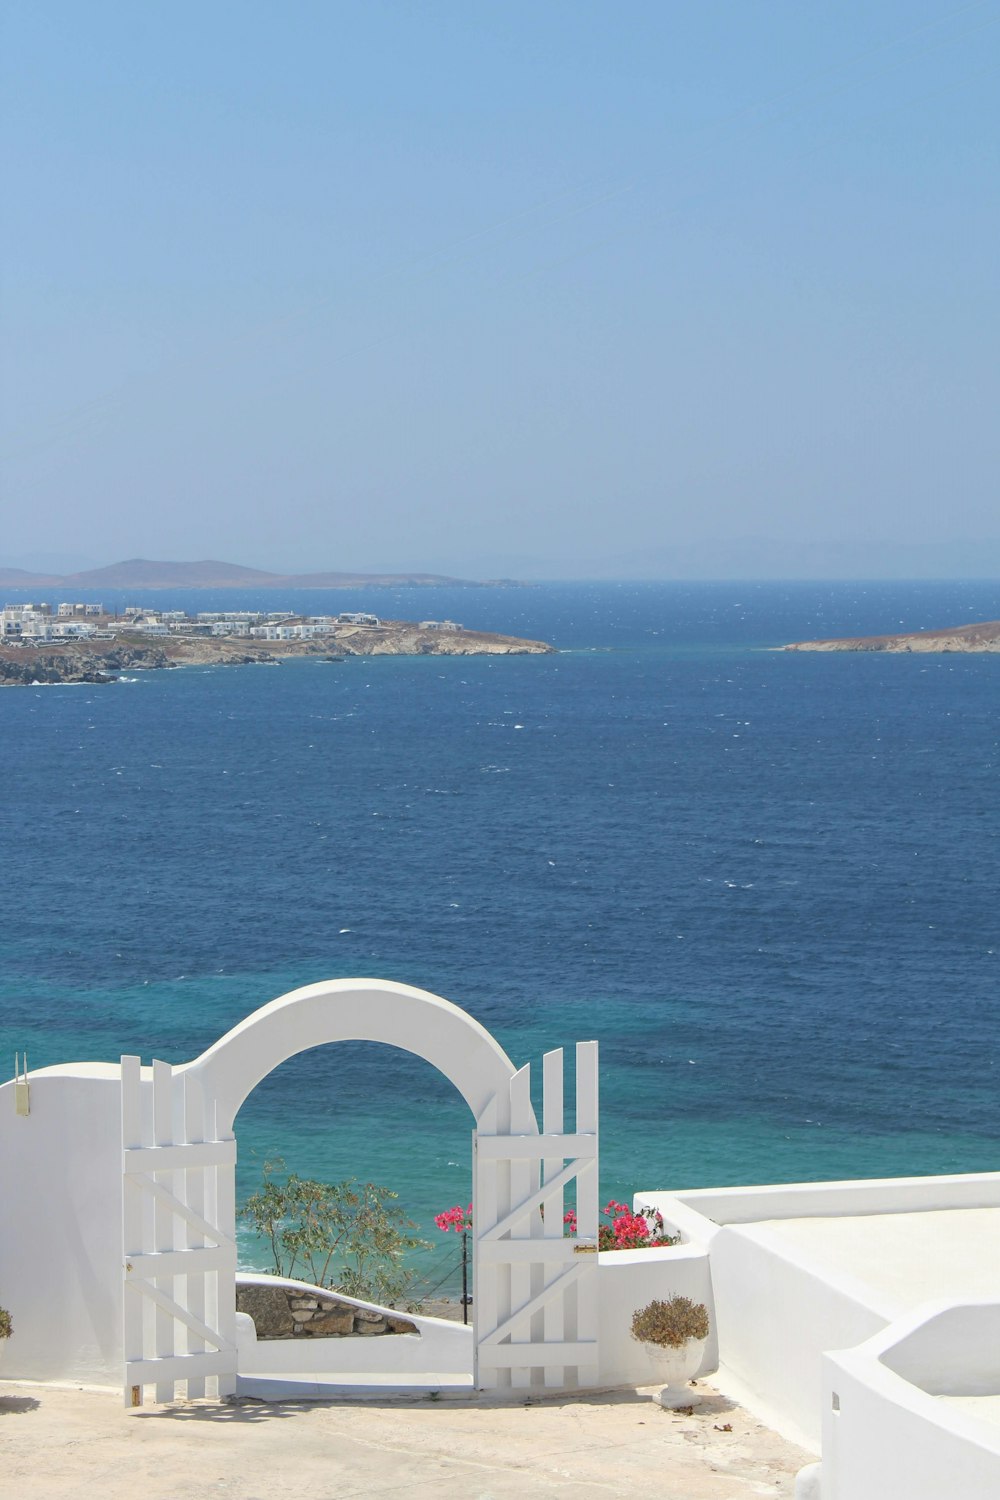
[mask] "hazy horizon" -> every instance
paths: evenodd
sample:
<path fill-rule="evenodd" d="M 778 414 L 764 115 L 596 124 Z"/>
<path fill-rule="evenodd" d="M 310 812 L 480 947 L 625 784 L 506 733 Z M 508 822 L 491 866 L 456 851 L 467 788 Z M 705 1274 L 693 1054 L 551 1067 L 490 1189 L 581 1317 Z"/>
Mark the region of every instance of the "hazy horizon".
<path fill-rule="evenodd" d="M 840 568 L 826 572 L 820 562 L 820 555 L 830 567 L 830 553 L 825 549 L 810 563 L 805 549 L 800 549 L 797 567 L 786 553 L 783 568 L 779 549 L 758 541 L 756 548 L 731 546 L 713 557 L 706 555 L 700 568 L 692 548 L 673 571 L 636 568 L 630 571 L 570 570 L 511 556 L 499 559 L 506 566 L 473 568 L 463 571 L 441 567 L 417 568 L 373 566 L 355 569 L 316 561 L 290 569 L 272 566 L 264 559 L 253 561 L 234 556 L 204 558 L 190 552 L 183 557 L 141 560 L 165 563 L 221 562 L 289 576 L 339 572 L 375 575 L 431 573 L 471 581 L 506 579 L 522 582 L 737 582 L 1000 581 L 1000 544 L 963 543 L 921 548 L 868 548 L 852 557 L 844 547 L 834 551 Z M 37 552 L 14 557 L 0 552 L 0 570 L 11 568 L 40 575 L 69 576 L 139 559 L 139 554 L 100 560 L 72 555 Z"/>
<path fill-rule="evenodd" d="M 0 61 L 0 155 L 6 210 L 0 364 L 3 561 L 51 552 L 99 565 L 129 557 L 231 560 L 276 571 L 434 572 L 474 578 L 1000 577 L 1000 384 L 995 163 L 1000 4 L 898 0 L 689 6 L 640 0 L 625 10 L 589 0 L 463 5 L 458 0 L 246 3 L 238 14 L 181 0 L 168 10 L 56 1 L 7 11 Z"/>

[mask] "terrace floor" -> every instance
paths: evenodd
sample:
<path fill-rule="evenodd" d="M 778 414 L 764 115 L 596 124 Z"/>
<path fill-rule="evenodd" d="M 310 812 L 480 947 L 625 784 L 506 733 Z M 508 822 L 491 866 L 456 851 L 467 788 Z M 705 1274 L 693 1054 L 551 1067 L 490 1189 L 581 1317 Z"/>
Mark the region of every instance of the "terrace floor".
<path fill-rule="evenodd" d="M 793 1496 L 795 1472 L 811 1458 L 704 1384 L 705 1403 L 690 1414 L 665 1412 L 644 1394 L 626 1391 L 489 1403 L 441 1400 L 341 1402 L 182 1402 L 127 1412 L 118 1393 L 10 1383 L 0 1385 L 0 1423 L 5 1491 L 29 1500 L 136 1500 L 203 1500 L 207 1494 L 228 1500 L 369 1500 L 439 1500 L 444 1493 L 462 1500 L 514 1500 L 523 1497 L 569 1497 L 594 1500 L 624 1493 L 670 1497 L 674 1500 L 745 1500 Z"/>
<path fill-rule="evenodd" d="M 762 1221 L 738 1226 L 741 1233 L 811 1265 L 819 1275 L 827 1274 L 853 1282 L 865 1301 L 892 1319 L 929 1300 L 939 1298 L 996 1298 L 1000 1289 L 1000 1207 L 989 1207 L 847 1216 L 810 1217 Z"/>

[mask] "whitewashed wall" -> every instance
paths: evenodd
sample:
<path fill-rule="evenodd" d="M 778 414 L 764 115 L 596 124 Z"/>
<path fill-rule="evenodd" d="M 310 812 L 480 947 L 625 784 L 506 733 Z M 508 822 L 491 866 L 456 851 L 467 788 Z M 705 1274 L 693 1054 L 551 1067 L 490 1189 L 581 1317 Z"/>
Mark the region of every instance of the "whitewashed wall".
<path fill-rule="evenodd" d="M 283 1394 L 282 1377 L 314 1375 L 316 1385 L 363 1383 L 366 1377 L 385 1378 L 398 1375 L 400 1385 L 421 1377 L 440 1380 L 443 1385 L 472 1385 L 473 1337 L 471 1325 L 406 1312 L 402 1315 L 415 1325 L 416 1334 L 396 1334 L 371 1337 L 257 1339 L 252 1319 L 246 1314 L 237 1315 L 237 1341 L 239 1352 L 238 1392 L 251 1391 L 256 1395 Z M 279 1286 L 305 1294 L 322 1294 L 321 1290 L 305 1282 L 249 1273 L 237 1273 L 237 1285 Z M 380 1312 L 385 1310 L 369 1302 L 337 1293 L 338 1302 Z"/>
<path fill-rule="evenodd" d="M 920 1211 L 1000 1206 L 1000 1173 L 989 1172 L 885 1179 L 866 1179 L 667 1191 L 649 1190 L 636 1194 L 633 1201 L 657 1207 L 667 1222 L 686 1226 L 686 1232 L 710 1239 L 720 1226 L 774 1219 Z"/>
<path fill-rule="evenodd" d="M 821 1439 L 822 1355 L 828 1349 L 851 1347 L 885 1327 L 886 1316 L 860 1297 L 809 1266 L 797 1262 L 754 1240 L 752 1226 L 725 1228 L 714 1237 L 711 1249 L 712 1277 L 722 1345 L 722 1362 L 738 1383 L 735 1390 L 772 1426 L 809 1451 L 819 1452 Z"/>
<path fill-rule="evenodd" d="M 852 1348 L 885 1328 L 893 1314 L 869 1288 L 812 1261 L 805 1250 L 767 1243 L 766 1234 L 757 1235 L 756 1225 L 765 1220 L 988 1207 L 1000 1205 L 1000 1173 L 982 1173 L 901 1179 L 880 1179 L 668 1192 L 646 1190 L 634 1199 L 658 1208 L 668 1226 L 678 1227 L 689 1240 L 708 1247 L 720 1346 L 720 1362 L 731 1382 L 726 1389 L 752 1407 L 767 1423 L 811 1452 L 820 1452 L 824 1413 L 823 1362 L 826 1351 Z"/>
<path fill-rule="evenodd" d="M 823 1358 L 823 1454 L 820 1472 L 821 1500 L 881 1500 L 897 1496 L 910 1500 L 995 1500 L 1000 1494 L 1000 1427 L 976 1415 L 977 1400 L 1000 1401 L 1000 1303 L 965 1303 L 931 1306 L 896 1322 L 858 1348 Z M 941 1397 L 978 1398 L 957 1405 Z"/>
<path fill-rule="evenodd" d="M 15 1330 L 4 1351 L 4 1377 L 109 1385 L 121 1383 L 121 1171 L 119 1066 L 103 1064 L 76 1064 L 31 1073 L 29 1116 L 15 1115 L 13 1082 L 0 1086 L 0 1303 L 10 1311 Z"/>
<path fill-rule="evenodd" d="M 649 1351 L 630 1336 L 632 1313 L 655 1299 L 665 1300 L 678 1293 L 707 1306 L 711 1330 L 699 1374 L 712 1372 L 718 1365 L 718 1329 L 707 1250 L 702 1246 L 680 1245 L 655 1249 L 600 1252 L 599 1259 L 600 1309 L 600 1382 L 606 1386 L 641 1385 L 653 1383 L 657 1378 Z"/>

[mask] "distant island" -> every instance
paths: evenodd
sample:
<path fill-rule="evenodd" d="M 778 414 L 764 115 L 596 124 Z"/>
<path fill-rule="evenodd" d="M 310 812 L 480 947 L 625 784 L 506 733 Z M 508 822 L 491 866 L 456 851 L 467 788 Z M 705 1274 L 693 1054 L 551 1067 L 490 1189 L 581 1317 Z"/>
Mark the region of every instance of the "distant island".
<path fill-rule="evenodd" d="M 0 687 L 79 683 L 109 683 L 123 672 L 200 665 L 278 664 L 285 658 L 311 657 L 340 665 L 352 657 L 394 655 L 541 655 L 556 650 L 545 642 L 468 629 L 452 620 L 392 621 L 367 612 L 344 612 L 336 616 L 299 616 L 290 611 L 199 612 L 195 617 L 178 610 L 162 611 L 134 606 L 121 619 L 103 612 L 100 605 L 63 604 L 56 615 L 46 606 L 5 606 L 0 617 Z"/>
<path fill-rule="evenodd" d="M 0 587 L 31 589 L 104 589 L 231 588 L 260 589 L 388 587 L 504 587 L 519 586 L 514 579 L 475 581 L 428 573 L 372 574 L 333 571 L 302 574 L 278 574 L 221 561 L 173 562 L 137 558 L 97 568 L 65 575 L 34 573 L 11 567 L 0 567 Z"/>
<path fill-rule="evenodd" d="M 787 651 L 837 651 L 907 653 L 979 653 L 1000 652 L 1000 621 L 991 621 L 943 629 L 887 635 L 805 641 L 788 644 L 783 649 Z"/>

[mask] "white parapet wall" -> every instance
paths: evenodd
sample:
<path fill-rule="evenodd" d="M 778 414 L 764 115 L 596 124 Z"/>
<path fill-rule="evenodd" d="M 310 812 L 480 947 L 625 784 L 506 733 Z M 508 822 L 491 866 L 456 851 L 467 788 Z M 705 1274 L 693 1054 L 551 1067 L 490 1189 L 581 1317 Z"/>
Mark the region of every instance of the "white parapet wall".
<path fill-rule="evenodd" d="M 988 1294 L 1000 1255 L 1000 1173 L 876 1180 L 637 1194 L 635 1200 L 658 1208 L 667 1223 L 707 1248 L 722 1374 L 729 1392 L 753 1407 L 764 1420 L 808 1450 L 820 1452 L 824 1413 L 824 1357 L 829 1351 L 850 1349 L 884 1330 L 890 1323 L 932 1299 Z"/>
<path fill-rule="evenodd" d="M 13 1081 L 0 1087 L 0 1303 L 11 1312 L 14 1331 L 4 1350 L 3 1370 L 6 1378 L 112 1386 L 121 1382 L 121 1134 L 120 1071 L 117 1065 L 90 1063 L 40 1070 L 30 1077 L 30 1114 L 24 1118 L 15 1112 Z"/>
<path fill-rule="evenodd" d="M 944 1306 L 931 1305 L 894 1323 L 856 1349 L 826 1355 L 823 1361 L 823 1454 L 819 1478 L 821 1500 L 883 1500 L 897 1496 L 910 1500 L 995 1500 L 1000 1494 L 1000 1303 L 962 1302 Z"/>
<path fill-rule="evenodd" d="M 237 1318 L 238 1368 L 238 1392 L 262 1394 L 269 1380 L 283 1388 L 296 1377 L 309 1380 L 315 1387 L 360 1384 L 370 1381 L 472 1387 L 473 1341 L 472 1329 L 457 1322 L 410 1313 L 400 1313 L 336 1292 L 336 1301 L 370 1312 L 401 1317 L 414 1325 L 415 1332 L 368 1337 L 362 1336 L 258 1339 L 251 1317 L 240 1313 Z M 304 1282 L 254 1273 L 238 1273 L 237 1286 L 280 1287 L 306 1296 L 325 1297 L 330 1293 Z"/>
<path fill-rule="evenodd" d="M 718 1343 L 708 1253 L 704 1245 L 682 1244 L 672 1247 L 600 1252 L 599 1259 L 600 1332 L 600 1383 L 607 1386 L 646 1385 L 657 1381 L 657 1368 L 648 1349 L 630 1336 L 633 1313 L 653 1300 L 665 1300 L 678 1293 L 707 1306 L 710 1322 L 710 1333 L 699 1374 L 715 1371 L 718 1361 Z"/>

